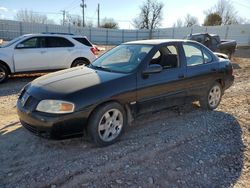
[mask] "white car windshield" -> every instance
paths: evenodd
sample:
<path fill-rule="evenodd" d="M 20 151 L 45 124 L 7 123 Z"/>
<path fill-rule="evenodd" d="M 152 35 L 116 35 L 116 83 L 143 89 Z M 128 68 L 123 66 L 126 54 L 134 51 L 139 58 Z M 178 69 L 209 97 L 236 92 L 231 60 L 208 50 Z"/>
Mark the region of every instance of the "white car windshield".
<path fill-rule="evenodd" d="M 151 50 L 153 46 L 152 45 L 138 44 L 123 44 L 114 48 L 103 55 L 97 59 L 92 63 L 90 67 L 96 69 L 100 69 L 113 72 L 129 73 L 136 69 L 141 62 L 150 51 Z"/>
<path fill-rule="evenodd" d="M 5 44 L 1 45 L 1 47 L 8 47 L 20 40 L 25 36 L 20 36 L 18 37 L 13 39 Z"/>

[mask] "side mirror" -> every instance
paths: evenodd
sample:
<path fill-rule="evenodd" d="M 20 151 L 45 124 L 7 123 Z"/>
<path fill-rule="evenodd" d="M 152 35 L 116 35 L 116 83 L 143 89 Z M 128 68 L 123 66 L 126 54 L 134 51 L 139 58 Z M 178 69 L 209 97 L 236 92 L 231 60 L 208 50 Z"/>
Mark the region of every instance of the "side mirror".
<path fill-rule="evenodd" d="M 16 49 L 20 49 L 25 47 L 24 44 L 20 43 L 16 46 Z"/>
<path fill-rule="evenodd" d="M 197 42 L 202 43 L 202 39 L 200 37 L 199 39 L 198 37 Z"/>
<path fill-rule="evenodd" d="M 158 64 L 151 64 L 147 69 L 143 71 L 143 75 L 148 75 L 152 74 L 159 73 L 163 70 L 162 66 Z"/>

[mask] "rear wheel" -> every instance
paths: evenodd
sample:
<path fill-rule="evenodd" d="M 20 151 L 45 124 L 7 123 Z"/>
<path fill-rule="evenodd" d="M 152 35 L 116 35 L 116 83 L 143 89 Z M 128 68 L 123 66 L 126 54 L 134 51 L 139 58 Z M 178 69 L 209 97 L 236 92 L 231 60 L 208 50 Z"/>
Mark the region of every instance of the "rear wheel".
<path fill-rule="evenodd" d="M 126 124 L 126 114 L 123 108 L 120 104 L 113 102 L 112 103 L 108 103 L 101 106 L 97 108 L 91 116 L 88 125 L 87 130 L 90 137 L 95 144 L 100 146 L 104 146 L 112 144 L 116 142 L 122 134 L 125 126 Z"/>
<path fill-rule="evenodd" d="M 87 60 L 83 59 L 78 59 L 74 60 L 74 62 L 72 63 L 72 67 L 75 67 L 84 65 L 88 65 L 89 63 Z"/>
<path fill-rule="evenodd" d="M 222 89 L 221 84 L 220 84 L 217 82 L 216 81 L 208 91 L 206 95 L 207 96 L 202 97 L 200 100 L 200 104 L 203 109 L 212 110 L 213 110 L 218 107 L 218 106 L 220 103 L 222 95 Z"/>
<path fill-rule="evenodd" d="M 0 83 L 4 82 L 8 77 L 9 73 L 7 68 L 3 65 L 0 64 Z"/>

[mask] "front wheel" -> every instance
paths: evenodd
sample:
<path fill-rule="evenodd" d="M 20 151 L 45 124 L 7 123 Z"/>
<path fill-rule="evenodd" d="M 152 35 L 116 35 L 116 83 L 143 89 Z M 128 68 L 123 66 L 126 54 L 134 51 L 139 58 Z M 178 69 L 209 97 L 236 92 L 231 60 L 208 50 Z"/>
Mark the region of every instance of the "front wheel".
<path fill-rule="evenodd" d="M 4 65 L 0 65 L 0 83 L 4 82 L 8 77 L 9 74 L 7 69 Z"/>
<path fill-rule="evenodd" d="M 125 126 L 126 124 L 126 114 L 123 108 L 120 104 L 113 102 L 112 103 L 108 103 L 101 106 L 97 108 L 91 116 L 88 125 L 87 130 L 90 137 L 95 144 L 100 146 L 104 146 L 112 144 L 116 142 L 122 134 Z"/>
<path fill-rule="evenodd" d="M 206 95 L 200 99 L 200 104 L 203 109 L 210 110 L 215 110 L 213 109 L 217 108 L 220 103 L 222 95 L 222 89 L 221 84 L 220 84 L 217 82 L 212 85 L 212 86 L 208 91 Z"/>

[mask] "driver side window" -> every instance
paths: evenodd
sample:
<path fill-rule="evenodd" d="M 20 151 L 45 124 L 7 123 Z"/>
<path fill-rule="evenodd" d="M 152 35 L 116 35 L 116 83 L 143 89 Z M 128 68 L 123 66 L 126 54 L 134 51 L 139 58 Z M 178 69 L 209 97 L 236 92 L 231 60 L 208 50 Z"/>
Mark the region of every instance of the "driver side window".
<path fill-rule="evenodd" d="M 26 40 L 23 41 L 16 46 L 19 48 L 45 48 L 45 38 L 43 37 L 33 37 L 31 38 L 30 38 Z"/>
<path fill-rule="evenodd" d="M 164 68 L 162 69 L 167 69 L 176 68 L 180 66 L 177 50 L 176 46 L 174 45 L 168 45 L 161 47 L 155 54 L 152 59 L 150 63 L 151 64 L 158 64 L 162 66 Z"/>
<path fill-rule="evenodd" d="M 38 38 L 37 37 L 33 37 L 33 38 L 28 39 L 20 43 L 23 47 L 24 48 L 37 48 L 38 44 Z"/>

